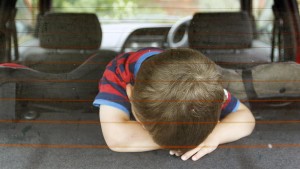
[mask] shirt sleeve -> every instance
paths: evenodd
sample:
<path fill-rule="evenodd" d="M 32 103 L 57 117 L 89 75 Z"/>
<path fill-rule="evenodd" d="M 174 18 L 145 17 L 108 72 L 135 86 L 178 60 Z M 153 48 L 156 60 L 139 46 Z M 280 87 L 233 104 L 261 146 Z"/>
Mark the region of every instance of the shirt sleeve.
<path fill-rule="evenodd" d="M 108 65 L 99 83 L 99 92 L 95 98 L 93 104 L 95 107 L 99 107 L 101 105 L 108 105 L 119 109 L 123 111 L 130 116 L 131 108 L 130 103 L 128 97 L 126 93 L 126 82 L 123 81 L 122 77 L 118 74 L 116 73 L 113 61 L 112 60 L 112 64 Z"/>
<path fill-rule="evenodd" d="M 221 111 L 221 117 L 219 118 L 223 118 L 229 114 L 233 112 L 236 112 L 238 109 L 240 105 L 240 101 L 230 93 L 226 90 L 224 88 L 224 92 L 226 99 L 227 100 L 223 103 Z"/>

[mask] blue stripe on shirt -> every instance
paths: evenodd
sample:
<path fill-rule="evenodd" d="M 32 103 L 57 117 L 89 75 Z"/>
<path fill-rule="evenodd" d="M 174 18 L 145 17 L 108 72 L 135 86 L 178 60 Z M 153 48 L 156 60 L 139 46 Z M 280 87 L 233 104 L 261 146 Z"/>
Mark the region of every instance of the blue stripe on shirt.
<path fill-rule="evenodd" d="M 128 106 L 129 109 L 130 105 L 129 100 L 125 98 L 112 93 L 102 92 L 100 94 L 99 92 L 95 98 L 96 99 L 102 99 L 119 103 L 126 104 L 123 106 Z"/>
<path fill-rule="evenodd" d="M 238 109 L 240 105 L 240 104 L 239 100 L 235 97 L 231 95 L 231 99 L 227 106 L 222 110 L 221 111 L 221 118 L 223 118 L 232 112 L 236 112 Z"/>
<path fill-rule="evenodd" d="M 120 92 L 121 95 L 126 96 L 127 96 L 126 90 L 119 85 L 111 81 L 109 81 L 104 77 L 102 81 L 101 79 L 101 85 L 110 85 L 119 92 Z"/>
<path fill-rule="evenodd" d="M 232 112 L 236 112 L 238 109 L 240 105 L 240 101 L 238 99 L 236 105 L 232 111 Z"/>
<path fill-rule="evenodd" d="M 117 108 L 123 111 L 129 116 L 130 116 L 130 114 L 129 110 L 122 105 L 117 103 L 101 99 L 95 99 L 93 103 L 94 106 L 99 107 L 101 105 L 106 105 L 111 106 L 115 108 Z"/>
<path fill-rule="evenodd" d="M 142 55 L 138 60 L 135 65 L 134 70 L 134 76 L 136 77 L 137 74 L 139 69 L 140 69 L 141 64 L 148 58 L 156 54 L 158 54 L 162 52 L 163 51 L 151 51 L 153 52 L 148 52 Z"/>
<path fill-rule="evenodd" d="M 121 72 L 125 72 L 125 68 L 124 65 L 119 65 L 118 68 L 119 68 Z"/>

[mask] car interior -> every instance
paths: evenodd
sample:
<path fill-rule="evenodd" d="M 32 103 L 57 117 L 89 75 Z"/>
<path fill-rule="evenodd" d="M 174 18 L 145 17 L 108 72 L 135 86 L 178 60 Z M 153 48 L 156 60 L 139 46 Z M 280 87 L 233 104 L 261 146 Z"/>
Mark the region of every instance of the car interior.
<path fill-rule="evenodd" d="M 194 7 L 203 0 L 176 1 L 178 7 L 170 1 L 156 0 L 144 2 L 157 5 L 135 7 L 135 0 L 98 1 L 96 6 L 72 6 L 68 8 L 57 4 L 66 5 L 75 4 L 75 1 L 41 0 L 1 0 L 0 5 L 0 153 L 0 167 L 4 169 L 19 168 L 163 168 L 298 168 L 300 155 L 300 131 L 300 87 L 299 83 L 300 67 L 300 34 L 299 0 L 231 0 L 238 4 L 238 8 L 222 7 Z M 191 48 L 199 51 L 215 62 L 222 73 L 224 87 L 249 107 L 256 118 L 256 128 L 251 135 L 235 142 L 219 146 L 217 150 L 196 162 L 190 161 L 183 162 L 177 157 L 170 156 L 167 150 L 161 150 L 138 153 L 117 153 L 109 150 L 102 135 L 99 119 L 99 110 L 91 105 L 98 92 L 98 83 L 108 63 L 122 53 L 136 51 L 146 47 L 155 47 L 163 49 L 178 48 Z M 171 22 L 166 19 L 159 21 L 163 16 L 147 14 L 148 20 L 136 19 L 125 24 L 113 17 L 101 16 L 96 11 L 118 9 L 125 19 L 129 19 L 122 10 L 136 8 L 153 12 L 160 4 L 166 14 L 169 10 L 177 13 L 181 10 L 186 10 L 190 13 L 175 17 L 170 14 L 167 18 L 175 18 Z M 31 20 L 25 18 L 25 8 L 28 12 Z M 184 3 L 191 4 L 192 7 L 184 8 Z M 100 3 L 111 3 L 111 5 L 104 5 Z M 84 4 L 88 2 L 75 0 Z M 31 26 L 25 25 L 31 22 Z"/>
<path fill-rule="evenodd" d="M 247 67 L 270 62 L 270 46 L 263 48 L 264 44 L 254 39 L 253 35 L 254 33 L 252 23 L 248 14 L 244 12 L 228 13 L 196 13 L 193 17 L 190 24 L 189 35 L 189 45 L 191 48 L 199 50 L 221 66 L 226 66 L 230 68 L 237 69 L 237 68 L 246 69 Z M 226 20 L 222 20 L 225 16 Z"/>

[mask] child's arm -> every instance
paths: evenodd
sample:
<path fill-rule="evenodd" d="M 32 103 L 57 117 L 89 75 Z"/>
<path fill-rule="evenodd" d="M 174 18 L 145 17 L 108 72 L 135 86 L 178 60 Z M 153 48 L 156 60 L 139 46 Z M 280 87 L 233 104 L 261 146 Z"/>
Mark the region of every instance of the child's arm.
<path fill-rule="evenodd" d="M 238 140 L 239 139 L 247 136 L 251 134 L 254 128 L 255 124 L 255 120 L 251 112 L 246 106 L 241 103 L 240 106 L 236 112 L 231 113 L 224 118 L 221 122 L 217 124 L 215 128 L 212 132 L 206 139 L 206 140 L 197 147 L 194 149 L 187 152 L 183 155 L 180 157 L 184 160 L 188 160 L 191 156 L 193 161 L 197 160 L 207 154 L 210 153 L 216 149 L 219 144 L 222 144 Z M 173 154 L 176 152 L 172 151 L 169 153 Z"/>
<path fill-rule="evenodd" d="M 137 152 L 155 150 L 160 148 L 153 140 L 147 131 L 143 129 L 143 128 L 138 122 L 134 121 L 130 121 L 129 117 L 122 111 L 116 108 L 110 106 L 102 105 L 100 107 L 100 119 L 102 131 L 105 140 L 109 148 L 114 151 L 119 152 Z"/>

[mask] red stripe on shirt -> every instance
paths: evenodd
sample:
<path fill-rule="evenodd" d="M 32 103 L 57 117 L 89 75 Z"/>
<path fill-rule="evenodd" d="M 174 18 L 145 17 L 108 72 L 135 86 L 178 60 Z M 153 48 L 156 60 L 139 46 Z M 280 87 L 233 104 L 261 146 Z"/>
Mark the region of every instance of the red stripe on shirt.
<path fill-rule="evenodd" d="M 227 98 L 225 102 L 223 103 L 222 108 L 223 109 L 225 109 L 227 107 L 231 100 L 231 94 L 228 92 L 227 91 L 228 96 L 227 94 Z"/>

